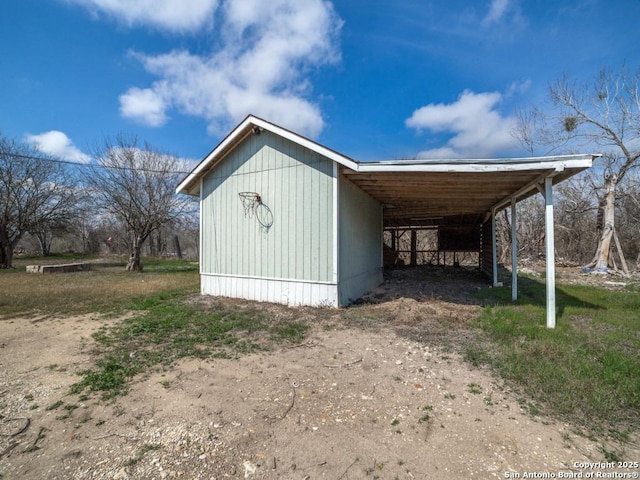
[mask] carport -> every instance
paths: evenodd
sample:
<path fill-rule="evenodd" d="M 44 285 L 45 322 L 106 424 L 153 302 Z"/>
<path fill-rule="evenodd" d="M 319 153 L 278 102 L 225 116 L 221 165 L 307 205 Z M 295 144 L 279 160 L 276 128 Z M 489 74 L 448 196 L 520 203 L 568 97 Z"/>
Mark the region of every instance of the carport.
<path fill-rule="evenodd" d="M 480 240 L 481 269 L 492 277 L 494 286 L 498 286 L 496 230 L 496 214 L 506 208 L 511 208 L 512 246 L 512 299 L 516 302 L 518 295 L 517 272 L 517 235 L 516 202 L 540 192 L 545 200 L 546 314 L 546 326 L 554 329 L 556 321 L 555 286 L 554 215 L 553 186 L 590 167 L 597 154 L 501 159 L 409 160 L 370 162 L 342 162 L 340 173 L 350 181 L 383 205 L 383 222 L 385 228 L 469 228 L 477 230 Z"/>
<path fill-rule="evenodd" d="M 496 159 L 405 160 L 369 162 L 357 161 L 325 146 L 265 120 L 249 115 L 217 145 L 177 187 L 177 192 L 200 196 L 200 268 L 202 293 L 298 305 L 346 305 L 382 281 L 384 229 L 438 229 L 439 243 L 445 236 L 452 249 L 476 245 L 481 269 L 498 286 L 496 231 L 496 213 L 510 207 L 512 218 L 512 299 L 518 300 L 516 203 L 540 191 L 546 202 L 545 231 L 547 327 L 555 327 L 555 278 L 553 186 L 590 167 L 596 155 L 575 155 Z"/>

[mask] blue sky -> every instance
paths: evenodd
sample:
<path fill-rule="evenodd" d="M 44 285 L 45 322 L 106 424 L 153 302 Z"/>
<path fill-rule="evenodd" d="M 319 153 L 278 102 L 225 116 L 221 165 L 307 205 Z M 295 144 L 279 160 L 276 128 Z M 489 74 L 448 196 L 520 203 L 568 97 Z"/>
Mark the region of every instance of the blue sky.
<path fill-rule="evenodd" d="M 640 67 L 640 0 L 527 1 L 523 0 L 428 1 L 424 0 L 268 0 L 3 0 L 0 5 L 0 133 L 33 143 L 44 152 L 77 162 L 90 162 L 90 149 L 121 132 L 135 134 L 163 151 L 188 159 L 200 160 L 249 112 L 312 138 L 344 154 L 360 160 L 469 157 L 478 158 L 527 155 L 510 134 L 517 108 L 543 101 L 549 84 L 565 74 L 578 81 L 592 79 L 602 67 Z"/>

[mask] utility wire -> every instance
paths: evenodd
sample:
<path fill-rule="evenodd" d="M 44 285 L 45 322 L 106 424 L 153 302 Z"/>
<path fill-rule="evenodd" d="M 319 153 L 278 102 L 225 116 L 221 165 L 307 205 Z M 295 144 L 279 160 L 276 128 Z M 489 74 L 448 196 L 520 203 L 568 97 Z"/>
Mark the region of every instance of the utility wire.
<path fill-rule="evenodd" d="M 179 174 L 187 175 L 191 173 L 191 171 L 178 171 L 156 170 L 140 168 L 135 168 L 120 166 L 111 166 L 87 163 L 79 163 L 66 160 L 43 157 L 4 152 L 0 154 L 2 156 L 3 156 L 27 160 L 46 161 L 61 164 L 66 164 L 79 167 L 94 168 L 99 168 L 117 170 L 122 170 L 137 171 L 151 173 L 156 173 Z"/>

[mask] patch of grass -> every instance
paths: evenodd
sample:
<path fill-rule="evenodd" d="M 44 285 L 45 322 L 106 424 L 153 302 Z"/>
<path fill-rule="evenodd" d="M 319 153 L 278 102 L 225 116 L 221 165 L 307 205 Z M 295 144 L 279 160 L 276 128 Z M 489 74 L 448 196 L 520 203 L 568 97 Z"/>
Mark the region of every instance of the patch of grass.
<path fill-rule="evenodd" d="M 161 445 L 157 444 L 144 444 L 139 448 L 134 456 L 125 461 L 124 466 L 130 466 L 134 465 L 140 461 L 144 456 L 148 452 L 157 450 L 161 448 Z"/>
<path fill-rule="evenodd" d="M 198 265 L 191 261 L 144 258 L 145 272 L 141 274 L 125 272 L 126 258 L 118 259 L 109 263 L 96 260 L 91 271 L 62 274 L 52 274 L 42 275 L 26 273 L 25 268 L 26 264 L 64 263 L 75 260 L 86 261 L 86 259 L 77 255 L 72 258 L 63 257 L 51 259 L 36 258 L 20 259 L 15 262 L 15 269 L 5 270 L 0 269 L 0 291 L 7 292 L 0 297 L 0 318 L 18 315 L 32 315 L 79 314 L 95 312 L 109 313 L 129 306 L 133 300 L 143 298 L 162 291 L 185 292 L 197 293 L 199 286 Z"/>
<path fill-rule="evenodd" d="M 486 338 L 467 348 L 466 358 L 473 363 L 489 365 L 504 378 L 511 382 L 532 400 L 529 404 L 577 423 L 597 433 L 614 433 L 630 426 L 634 430 L 640 429 L 640 323 L 637 318 L 640 307 L 640 291 L 636 285 L 622 291 L 613 291 L 590 286 L 560 285 L 557 289 L 557 324 L 555 329 L 547 329 L 545 323 L 545 285 L 525 278 L 520 284 L 521 299 L 517 305 L 511 305 L 509 289 L 492 289 L 483 295 L 491 295 L 494 302 L 486 307 L 475 325 L 484 332 Z"/>
<path fill-rule="evenodd" d="M 157 366 L 167 366 L 184 357 L 205 358 L 232 358 L 238 355 L 269 349 L 272 345 L 285 342 L 294 343 L 302 340 L 309 325 L 293 320 L 274 319 L 263 311 L 243 305 L 227 307 L 218 305 L 207 309 L 186 302 L 184 293 L 167 291 L 132 301 L 126 309 L 136 312 L 133 316 L 109 327 L 104 327 L 95 333 L 96 351 L 99 356 L 94 367 L 81 372 L 82 379 L 72 387 L 72 393 L 77 394 L 84 392 L 101 392 L 103 398 L 109 398 L 126 393 L 131 379 Z"/>
<path fill-rule="evenodd" d="M 428 414 L 424 414 L 418 421 L 418 423 L 424 423 L 428 422 L 431 418 L 432 417 Z"/>
<path fill-rule="evenodd" d="M 482 393 L 482 390 L 478 384 L 474 383 L 470 383 L 467 385 L 469 393 L 476 395 Z"/>
<path fill-rule="evenodd" d="M 46 407 L 46 410 L 49 411 L 54 410 L 58 408 L 63 405 L 64 402 L 61 400 L 59 400 Z"/>
<path fill-rule="evenodd" d="M 309 327 L 308 325 L 301 322 L 297 322 L 289 320 L 281 320 L 274 325 L 271 329 L 272 333 L 272 338 L 279 341 L 287 341 L 290 343 L 294 344 L 302 342 Z"/>
<path fill-rule="evenodd" d="M 622 461 L 623 459 L 619 452 L 618 452 L 614 450 L 609 450 L 604 446 L 600 446 L 600 450 L 603 455 L 608 462 L 610 462 L 617 463 Z"/>

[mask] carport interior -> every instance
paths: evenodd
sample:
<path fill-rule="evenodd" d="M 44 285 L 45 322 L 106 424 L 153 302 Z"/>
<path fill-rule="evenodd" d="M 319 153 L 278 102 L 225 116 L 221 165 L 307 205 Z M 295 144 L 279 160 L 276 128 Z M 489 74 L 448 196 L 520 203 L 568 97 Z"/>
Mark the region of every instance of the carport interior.
<path fill-rule="evenodd" d="M 418 231 L 431 229 L 437 232 L 438 245 L 436 251 L 438 260 L 448 252 L 452 253 L 454 263 L 456 252 L 478 252 L 478 267 L 497 284 L 497 250 L 495 228 L 495 215 L 505 208 L 511 208 L 512 219 L 516 219 L 516 202 L 540 192 L 545 199 L 546 207 L 547 307 L 547 327 L 555 326 L 555 284 L 553 232 L 553 186 L 591 166 L 594 155 L 575 155 L 568 156 L 515 159 L 424 161 L 400 161 L 359 163 L 356 170 L 343 165 L 341 174 L 383 205 L 383 224 L 389 243 L 385 245 L 385 251 L 398 251 L 397 238 L 409 231 L 411 236 L 410 263 L 416 264 L 418 251 L 416 241 Z M 512 282 L 513 300 L 517 300 L 517 243 L 512 245 Z M 512 239 L 517 242 L 517 221 L 512 221 Z"/>

